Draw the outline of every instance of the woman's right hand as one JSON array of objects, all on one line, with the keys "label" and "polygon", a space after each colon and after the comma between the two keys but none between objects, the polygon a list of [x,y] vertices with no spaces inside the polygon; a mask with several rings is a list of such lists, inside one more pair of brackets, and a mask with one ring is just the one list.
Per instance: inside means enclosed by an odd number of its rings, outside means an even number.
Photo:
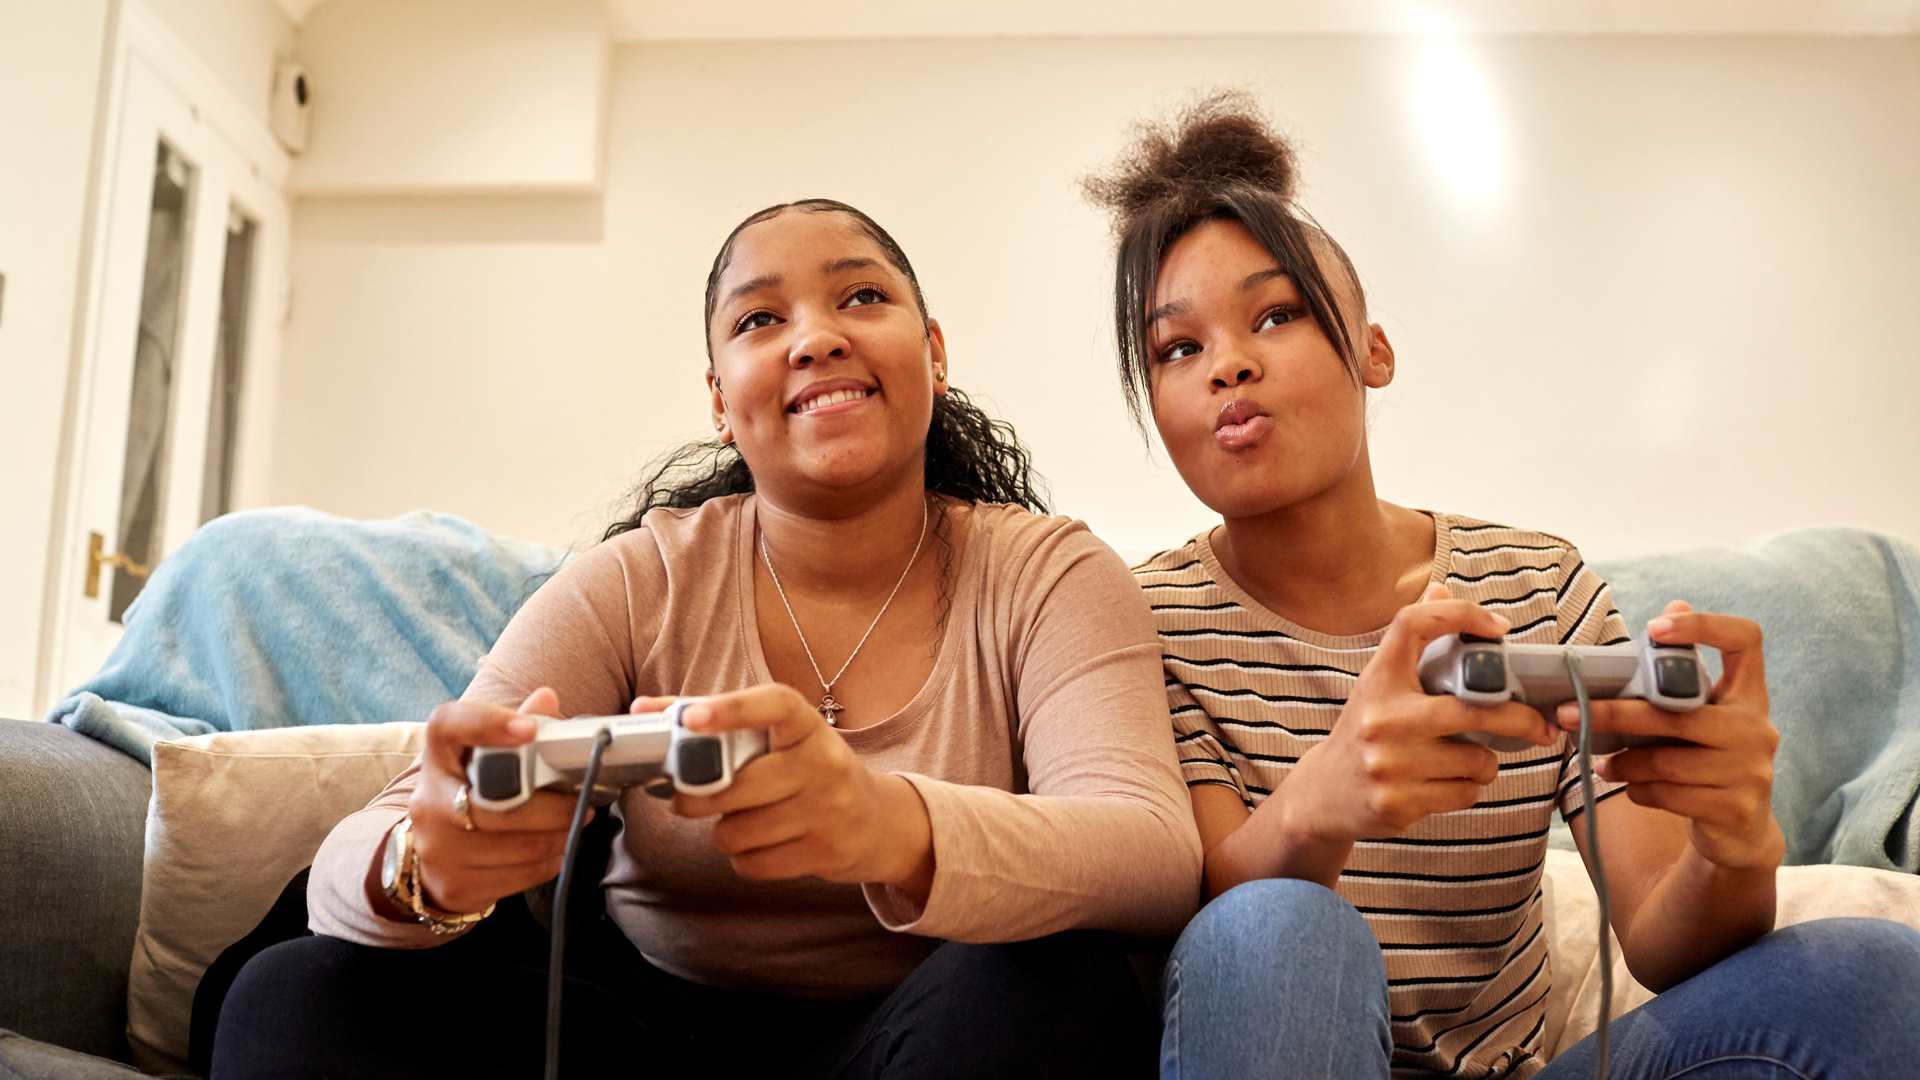
[{"label": "woman's right hand", "polygon": [[555,792],[535,792],[526,804],[502,813],[471,807],[471,832],[453,810],[456,793],[467,784],[466,765],[473,747],[514,747],[532,740],[537,730],[536,716],[555,716],[559,705],[556,693],[545,686],[531,693],[518,710],[460,700],[439,705],[427,721],[420,774],[408,804],[425,901],[436,909],[459,913],[482,911],[497,900],[545,883],[558,875],[577,797]]},{"label": "woman's right hand", "polygon": [[1328,738],[1305,753],[1280,788],[1292,834],[1328,844],[1350,845],[1353,841],[1397,836],[1431,814],[1470,808],[1498,774],[1498,760],[1492,749],[1449,736],[1472,732],[1519,737],[1548,748],[1560,735],[1535,709],[1516,701],[1496,706],[1468,705],[1449,695],[1428,695],[1421,686],[1418,669],[1425,646],[1446,634],[1462,633],[1501,638],[1511,626],[1507,620],[1468,601],[1453,599],[1444,585],[1433,584],[1417,602],[1397,612],[1375,656],[1362,671]]}]

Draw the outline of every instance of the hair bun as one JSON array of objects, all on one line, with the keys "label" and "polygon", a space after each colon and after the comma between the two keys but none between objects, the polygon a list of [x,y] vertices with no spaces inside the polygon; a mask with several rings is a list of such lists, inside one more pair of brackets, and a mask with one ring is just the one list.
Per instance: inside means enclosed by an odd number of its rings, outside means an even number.
[{"label": "hair bun", "polygon": [[1284,202],[1293,201],[1297,176],[1295,153],[1289,141],[1272,129],[1253,97],[1242,90],[1213,93],[1181,113],[1171,125],[1142,124],[1135,141],[1108,175],[1088,179],[1082,184],[1090,200],[1109,209],[1123,223],[1156,204],[1182,203],[1229,186],[1246,185],[1267,192]]}]

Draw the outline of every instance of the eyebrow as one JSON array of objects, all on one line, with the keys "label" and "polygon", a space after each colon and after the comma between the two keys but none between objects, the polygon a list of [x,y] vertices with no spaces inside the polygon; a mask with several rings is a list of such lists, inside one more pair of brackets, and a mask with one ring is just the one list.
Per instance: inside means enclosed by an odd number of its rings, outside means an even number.
[{"label": "eyebrow", "polygon": [[778,286],[783,280],[779,274],[763,274],[747,280],[729,291],[723,303],[729,304],[743,296],[760,291]]},{"label": "eyebrow", "polygon": [[1150,327],[1159,320],[1166,317],[1172,317],[1184,315],[1190,312],[1191,304],[1186,301],[1182,300],[1161,305],[1151,310],[1146,318],[1146,326]]},{"label": "eyebrow", "polygon": [[[723,303],[730,303],[748,294],[777,287],[784,281],[780,274],[763,274],[745,281],[728,292]],[[877,260],[867,257],[844,257],[828,261],[823,266],[823,274],[831,275],[853,270],[874,268],[880,265]]]},{"label": "eyebrow", "polygon": [[[1184,300],[1177,300],[1153,308],[1146,317],[1145,325],[1149,327],[1162,318],[1181,316],[1191,312],[1191,304]],[[1249,274],[1240,284],[1238,289],[1243,292],[1248,291],[1268,281],[1280,278],[1291,278],[1290,274],[1283,268],[1276,266]]]},{"label": "eyebrow", "polygon": [[1275,266],[1249,275],[1242,281],[1239,287],[1242,292],[1248,291],[1268,281],[1280,278],[1290,278],[1291,276],[1285,269]]}]

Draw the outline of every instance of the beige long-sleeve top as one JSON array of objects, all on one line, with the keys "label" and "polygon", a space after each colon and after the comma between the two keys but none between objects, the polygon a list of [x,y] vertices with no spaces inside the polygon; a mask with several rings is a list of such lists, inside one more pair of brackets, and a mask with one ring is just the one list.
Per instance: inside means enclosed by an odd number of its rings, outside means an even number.
[{"label": "beige long-sleeve top", "polygon": [[[1077,522],[982,503],[959,518],[967,530],[937,661],[919,693],[890,718],[838,734],[874,769],[899,773],[915,786],[930,814],[936,869],[924,908],[894,890],[817,881],[756,882],[739,879],[709,841],[713,821],[678,819],[661,800],[630,790],[617,807],[623,824],[605,886],[609,910],[631,940],[657,967],[698,982],[812,996],[878,993],[896,985],[942,939],[978,942],[1022,940],[1072,928],[1101,928],[1146,935],[1173,935],[1199,904],[1201,853],[1172,744],[1157,635],[1148,608],[1121,560]],[[711,694],[771,682],[758,634],[752,578],[755,499],[733,495],[692,510],[654,510],[643,525],[581,554],[528,601],[484,660],[464,699],[514,706],[543,684],[557,690],[563,715],[622,714],[635,696]],[[386,832],[405,812],[418,763],[332,831],[317,855],[308,890],[313,931],[382,947],[426,947],[439,942],[421,926],[389,920],[371,908],[364,882]]]}]

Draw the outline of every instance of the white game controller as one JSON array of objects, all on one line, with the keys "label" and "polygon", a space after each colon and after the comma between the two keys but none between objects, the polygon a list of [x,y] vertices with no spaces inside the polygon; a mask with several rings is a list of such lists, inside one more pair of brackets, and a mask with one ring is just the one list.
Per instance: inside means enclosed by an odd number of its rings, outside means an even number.
[{"label": "white game controller", "polygon": [[[1688,712],[1707,704],[1711,682],[1698,646],[1625,643],[1608,646],[1520,644],[1468,635],[1449,635],[1433,641],[1424,651],[1419,669],[1422,686],[1429,694],[1449,694],[1466,703],[1489,705],[1514,700],[1530,705],[1551,720],[1556,707],[1577,697],[1567,669],[1567,653],[1576,654],[1582,680],[1591,699],[1641,699],[1670,712]],[[1663,737],[1590,733],[1590,752],[1606,755],[1631,746],[1651,745],[1674,741]],[[1519,738],[1470,733],[1460,736],[1500,752],[1524,749],[1534,744]]]},{"label": "white game controller", "polygon": [[689,731],[679,722],[687,702],[676,701],[661,713],[557,719],[539,718],[540,728],[533,740],[516,747],[476,747],[467,768],[472,805],[492,811],[508,811],[524,804],[536,790],[579,791],[594,743],[602,728],[611,732],[611,742],[603,752],[592,800],[595,805],[609,804],[626,788],[638,786],[657,797],[668,797],[674,791],[692,795],[710,795],[728,788],[739,768],[767,751],[767,733],[761,729],[702,734]]}]

